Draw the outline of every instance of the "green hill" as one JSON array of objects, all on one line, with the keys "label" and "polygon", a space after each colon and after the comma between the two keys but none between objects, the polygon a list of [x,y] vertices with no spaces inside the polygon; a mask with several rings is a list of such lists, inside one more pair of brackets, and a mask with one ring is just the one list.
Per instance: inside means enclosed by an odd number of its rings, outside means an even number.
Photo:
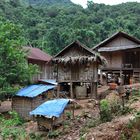
[{"label": "green hill", "polygon": [[73,3],[69,0],[20,0],[21,4],[24,4],[34,6],[42,6],[40,7],[44,6],[43,7],[45,6],[57,4],[68,5],[66,4],[71,4]]},{"label": "green hill", "polygon": [[[28,3],[20,3],[24,0],[8,0],[7,2],[4,0],[0,0],[0,16],[22,26],[24,33],[26,39],[28,43],[45,50],[52,54],[56,54],[59,51],[65,46],[76,39],[87,45],[88,47],[92,47],[109,36],[115,32],[120,30],[128,33],[140,39],[140,3],[134,2],[130,2],[112,6],[101,4],[97,4],[90,2],[88,3],[88,7],[85,9],[78,5],[72,4],[66,6],[64,3],[69,3],[69,0],[50,0],[52,2],[57,4],[51,4],[44,6],[43,1],[31,0],[32,4],[37,4],[38,2],[42,3],[43,7],[39,3],[39,6],[28,5],[23,6]],[[57,1],[62,2],[59,6],[58,4]],[[50,2],[48,0],[44,2]]]}]

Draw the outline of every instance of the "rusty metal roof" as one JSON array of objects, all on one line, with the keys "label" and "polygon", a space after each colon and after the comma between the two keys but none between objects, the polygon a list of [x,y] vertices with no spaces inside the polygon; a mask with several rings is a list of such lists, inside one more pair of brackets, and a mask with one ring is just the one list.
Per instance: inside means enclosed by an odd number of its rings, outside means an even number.
[{"label": "rusty metal roof", "polygon": [[51,56],[38,48],[30,47],[23,47],[26,52],[27,50],[28,55],[27,53],[27,58],[29,59],[42,61],[49,62],[51,60],[52,56]]}]

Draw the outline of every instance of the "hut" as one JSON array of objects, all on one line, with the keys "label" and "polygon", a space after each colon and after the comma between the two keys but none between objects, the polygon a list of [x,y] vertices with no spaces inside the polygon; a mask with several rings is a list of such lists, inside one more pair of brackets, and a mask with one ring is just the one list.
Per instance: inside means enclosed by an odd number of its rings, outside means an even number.
[{"label": "hut", "polygon": [[[62,123],[65,117],[65,113],[63,112],[67,109],[68,105],[68,104],[73,103],[73,100],[69,99],[57,99],[53,100],[47,101],[38,107],[34,110],[30,112],[30,116],[31,115],[35,116],[38,126],[38,127],[41,131],[42,129],[45,130],[49,130],[53,128],[54,126],[58,126],[57,125]],[[74,106],[73,108],[73,117],[74,115]]]},{"label": "hut", "polygon": [[118,84],[124,84],[126,85],[132,83],[132,81],[136,82],[140,82],[140,40],[124,32],[120,31],[114,34],[97,45],[93,48],[93,51],[98,51],[101,55],[105,57],[108,62],[108,64],[104,67],[101,68],[100,80],[102,84],[103,82],[103,73],[106,73],[106,83],[110,83],[110,79],[112,79]]},{"label": "hut", "polygon": [[19,91],[12,99],[12,109],[16,111],[23,119],[28,120],[32,119],[30,115],[29,114],[30,110],[31,111],[41,104],[48,100],[53,98],[54,94],[54,91],[55,85],[36,84],[32,85],[31,85],[20,90]]},{"label": "hut", "polygon": [[35,82],[39,80],[40,79],[52,79],[53,77],[52,68],[50,63],[49,63],[52,57],[53,56],[51,56],[38,48],[31,47],[25,46],[27,47],[23,47],[23,50],[27,52],[27,60],[29,64],[35,64],[37,65],[39,69],[39,73],[35,75],[32,77],[32,81]]},{"label": "hut", "polygon": [[75,41],[66,47],[55,56],[52,60],[55,70],[55,74],[58,85],[57,96],[59,97],[61,92],[60,91],[65,89],[69,94],[68,95],[72,98],[96,98],[97,96],[97,91],[98,73],[98,69],[99,65],[105,64],[105,59],[97,53],[93,52],[84,45],[78,41]]}]

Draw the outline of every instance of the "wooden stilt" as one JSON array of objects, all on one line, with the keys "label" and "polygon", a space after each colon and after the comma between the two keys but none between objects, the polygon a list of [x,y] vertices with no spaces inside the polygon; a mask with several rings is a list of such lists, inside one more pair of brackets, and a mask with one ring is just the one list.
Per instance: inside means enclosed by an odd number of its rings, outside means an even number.
[{"label": "wooden stilt", "polygon": [[106,74],[106,83],[108,86],[108,71]]},{"label": "wooden stilt", "polygon": [[57,98],[61,97],[60,96],[60,84],[58,84],[57,87]]},{"label": "wooden stilt", "polygon": [[97,82],[91,82],[91,99],[97,99]]},{"label": "wooden stilt", "polygon": [[100,71],[100,82],[102,85],[103,81],[103,74],[101,69]]},{"label": "wooden stilt", "polygon": [[123,79],[122,74],[122,70],[120,70],[120,77],[121,81],[120,85],[123,85]]},{"label": "wooden stilt", "polygon": [[72,110],[73,120],[74,118],[74,106],[75,108],[74,104],[74,102],[72,106]]},{"label": "wooden stilt", "polygon": [[74,83],[70,82],[70,95],[72,99],[74,98],[73,91],[73,84]]},{"label": "wooden stilt", "polygon": [[94,93],[93,88],[93,85],[94,87],[93,82],[91,82],[91,99],[95,98],[94,97]]}]

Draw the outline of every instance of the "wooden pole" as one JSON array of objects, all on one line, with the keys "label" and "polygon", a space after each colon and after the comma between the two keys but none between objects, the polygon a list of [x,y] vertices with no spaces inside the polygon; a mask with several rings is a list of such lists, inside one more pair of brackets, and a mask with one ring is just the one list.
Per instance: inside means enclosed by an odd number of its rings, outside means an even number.
[{"label": "wooden pole", "polygon": [[75,108],[74,103],[71,104],[73,104],[72,106],[72,110],[73,120],[74,118],[74,106]]},{"label": "wooden pole", "polygon": [[93,82],[91,82],[91,99],[93,99],[94,98],[93,93]]},{"label": "wooden pole", "polygon": [[70,95],[72,99],[74,98],[73,91],[73,84],[74,83],[70,82]]},{"label": "wooden pole", "polygon": [[120,85],[123,85],[123,79],[122,74],[122,70],[120,70],[120,78],[121,82]]},{"label": "wooden pole", "polygon": [[57,87],[57,98],[61,97],[60,96],[60,84],[58,84]]},{"label": "wooden pole", "polygon": [[100,71],[100,84],[104,83],[103,82],[103,73],[101,69]]}]

